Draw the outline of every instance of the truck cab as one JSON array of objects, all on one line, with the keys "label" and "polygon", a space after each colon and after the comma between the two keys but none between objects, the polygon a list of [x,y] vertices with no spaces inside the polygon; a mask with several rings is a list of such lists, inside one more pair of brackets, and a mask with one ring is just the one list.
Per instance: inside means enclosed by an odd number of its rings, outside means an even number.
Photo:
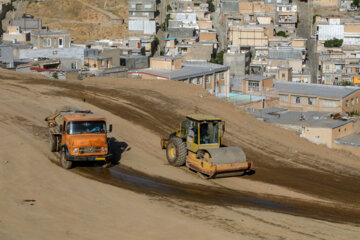
[{"label": "truck cab", "polygon": [[71,168],[74,161],[103,161],[109,165],[111,153],[110,154],[107,134],[112,131],[112,125],[110,124],[107,130],[106,120],[103,116],[96,115],[89,111],[86,112],[82,111],[70,111],[68,112],[64,111],[53,118],[49,118],[47,119],[50,130],[50,147],[53,152],[60,152],[60,162],[62,166],[67,169]]}]

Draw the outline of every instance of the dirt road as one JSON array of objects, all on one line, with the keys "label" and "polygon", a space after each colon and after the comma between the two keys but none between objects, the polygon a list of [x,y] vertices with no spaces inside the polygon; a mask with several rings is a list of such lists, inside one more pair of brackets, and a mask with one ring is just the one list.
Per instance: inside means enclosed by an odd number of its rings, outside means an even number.
[{"label": "dirt road", "polygon": [[[359,233],[359,201],[360,197],[359,180],[359,162],[357,157],[345,152],[331,150],[298,138],[296,134],[255,120],[234,106],[207,94],[202,89],[190,85],[167,81],[146,81],[131,79],[95,79],[73,82],[47,80],[37,75],[21,74],[0,70],[0,140],[0,195],[3,199],[0,203],[0,239],[40,239],[51,234],[53,239],[106,239],[111,238],[142,239],[144,235],[151,239],[182,239],[186,238],[213,239],[355,239]],[[248,157],[255,162],[256,173],[250,176],[204,181],[184,168],[175,168],[168,165],[164,153],[159,146],[160,137],[176,127],[185,114],[194,112],[211,113],[226,119],[228,145],[238,145],[244,148]],[[48,151],[47,132],[42,119],[61,105],[74,105],[80,108],[89,108],[98,113],[105,115],[114,126],[115,152],[119,164],[109,169],[81,164],[69,172],[57,166],[57,157]]]}]

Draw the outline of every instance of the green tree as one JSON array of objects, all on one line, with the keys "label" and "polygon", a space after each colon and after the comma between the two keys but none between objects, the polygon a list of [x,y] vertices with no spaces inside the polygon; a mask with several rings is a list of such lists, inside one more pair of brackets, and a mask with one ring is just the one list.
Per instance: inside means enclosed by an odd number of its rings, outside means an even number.
[{"label": "green tree", "polygon": [[172,9],[172,8],[168,3],[167,7],[167,11],[171,11]]},{"label": "green tree", "polygon": [[214,56],[210,59],[211,64],[212,63],[221,64],[223,64],[223,56],[225,52],[225,50],[223,50],[219,52]]},{"label": "green tree", "polygon": [[207,0],[208,8],[209,11],[211,12],[215,12],[215,7],[213,3],[213,0]]},{"label": "green tree", "polygon": [[360,0],[353,0],[353,2],[351,4],[352,7],[358,7],[359,6]]},{"label": "green tree", "polygon": [[341,47],[343,43],[343,40],[342,39],[338,39],[334,38],[331,40],[326,40],[324,44],[325,47]]},{"label": "green tree", "polygon": [[277,36],[285,37],[289,37],[288,36],[284,31],[279,31],[278,33],[277,31]]}]

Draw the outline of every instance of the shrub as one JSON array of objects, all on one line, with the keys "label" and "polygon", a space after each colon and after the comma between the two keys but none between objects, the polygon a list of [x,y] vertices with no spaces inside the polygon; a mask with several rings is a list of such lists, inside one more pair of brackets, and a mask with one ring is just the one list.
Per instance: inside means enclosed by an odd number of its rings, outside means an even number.
[{"label": "shrub", "polygon": [[334,38],[335,39],[325,41],[324,46],[327,47],[341,47],[343,43],[343,40],[342,39],[338,39]]},{"label": "shrub", "polygon": [[285,37],[289,37],[288,36],[284,31],[279,31],[278,33],[277,31],[277,36]]},{"label": "shrub", "polygon": [[213,3],[213,0],[207,0],[208,8],[209,11],[211,12],[215,12],[215,7]]}]

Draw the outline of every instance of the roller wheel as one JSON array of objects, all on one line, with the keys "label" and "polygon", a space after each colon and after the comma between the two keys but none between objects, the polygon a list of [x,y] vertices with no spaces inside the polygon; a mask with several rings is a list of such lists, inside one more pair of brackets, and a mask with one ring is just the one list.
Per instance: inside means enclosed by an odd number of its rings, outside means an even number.
[{"label": "roller wheel", "polygon": [[50,151],[52,152],[56,152],[57,150],[57,139],[55,135],[51,134],[49,134],[49,141]]},{"label": "roller wheel", "polygon": [[72,161],[68,161],[68,156],[67,152],[65,148],[63,148],[60,155],[60,163],[63,168],[68,169],[72,168]]},{"label": "roller wheel", "polygon": [[179,167],[180,166],[184,165],[186,161],[187,153],[186,143],[180,138],[176,137],[174,137],[170,139],[169,142],[167,146],[166,153],[168,161],[171,165]]}]

